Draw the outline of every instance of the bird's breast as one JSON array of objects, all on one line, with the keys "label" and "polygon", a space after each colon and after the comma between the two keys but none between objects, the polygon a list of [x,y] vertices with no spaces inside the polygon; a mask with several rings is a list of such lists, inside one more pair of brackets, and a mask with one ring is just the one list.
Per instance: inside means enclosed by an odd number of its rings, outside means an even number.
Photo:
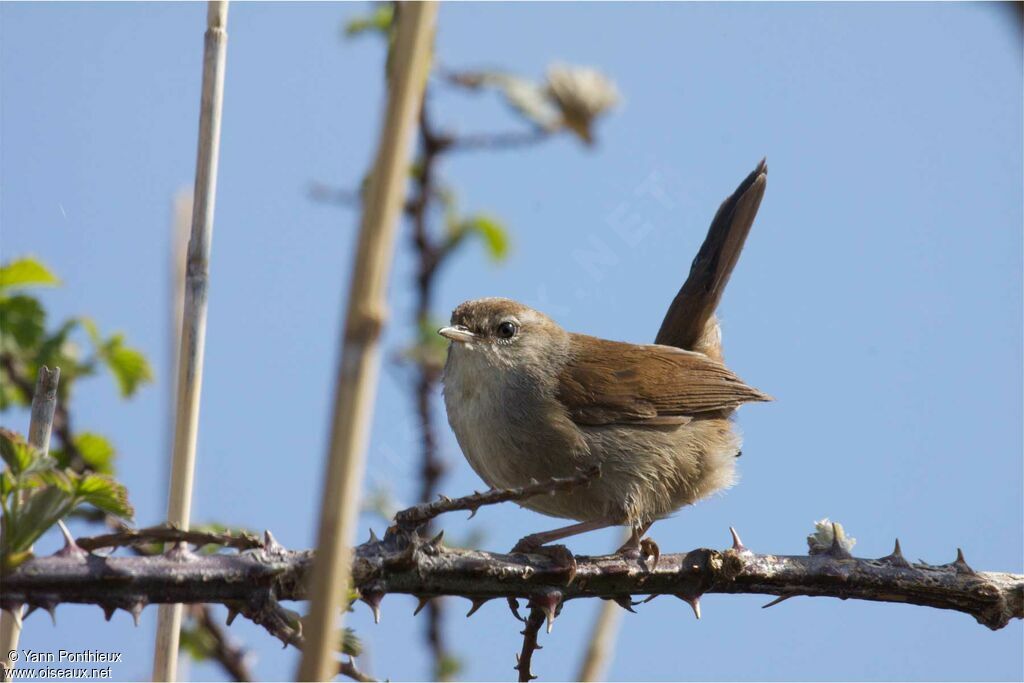
[{"label": "bird's breast", "polygon": [[450,355],[444,374],[444,396],[449,422],[467,460],[482,479],[492,487],[522,486],[531,480],[573,474],[577,465],[575,455],[586,447],[579,432],[567,417],[550,389],[514,371],[497,372],[493,367],[480,367],[472,353],[463,352],[458,356]]}]

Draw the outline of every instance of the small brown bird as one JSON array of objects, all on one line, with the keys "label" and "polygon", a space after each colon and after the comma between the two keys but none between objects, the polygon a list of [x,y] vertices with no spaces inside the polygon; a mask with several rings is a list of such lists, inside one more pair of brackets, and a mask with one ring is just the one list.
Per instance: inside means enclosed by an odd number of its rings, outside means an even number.
[{"label": "small brown bird", "polygon": [[444,373],[444,395],[449,421],[468,462],[486,483],[495,488],[516,487],[552,477],[566,477],[597,464],[601,475],[587,486],[524,500],[521,505],[544,514],[580,521],[576,524],[524,537],[515,549],[523,552],[575,534],[615,525],[630,525],[633,534],[622,550],[636,553],[650,524],[731,485],[740,444],[731,417],[742,403],[772,400],[749,386],[722,364],[719,326],[713,314],[757,210],[765,186],[766,167],[763,161],[720,209],[687,280],[669,310],[655,345],[628,344],[567,332],[544,314],[509,299],[487,298],[464,302],[453,311],[450,325],[438,331],[451,341]]}]

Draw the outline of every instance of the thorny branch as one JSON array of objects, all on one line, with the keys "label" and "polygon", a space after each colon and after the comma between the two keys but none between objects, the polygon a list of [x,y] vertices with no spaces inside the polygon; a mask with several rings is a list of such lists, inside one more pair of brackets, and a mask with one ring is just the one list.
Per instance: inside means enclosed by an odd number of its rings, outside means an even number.
[{"label": "thorny branch", "polygon": [[247,661],[247,652],[233,641],[223,626],[218,622],[214,620],[209,605],[190,605],[190,614],[200,628],[210,635],[212,642],[212,658],[220,664],[235,681],[250,681],[254,680]]},{"label": "thorny branch", "polygon": [[208,545],[215,545],[243,550],[263,547],[264,542],[256,536],[246,533],[220,533],[191,530],[180,530],[168,524],[140,529],[123,527],[112,533],[78,539],[77,544],[82,550],[91,551],[102,548],[133,547],[154,543],[176,543],[185,542],[200,547]]},{"label": "thorny branch", "polygon": [[521,650],[516,657],[517,662],[514,669],[519,672],[518,681],[527,682],[537,678],[531,671],[533,653],[538,649],[542,649],[538,642],[538,637],[540,629],[545,620],[544,612],[539,608],[532,608],[525,622],[525,626],[522,632],[523,642]]},{"label": "thorny branch", "polygon": [[[204,534],[197,532],[184,532],[168,527],[156,527],[138,530],[123,528],[114,518],[95,511],[99,514],[83,513],[91,521],[103,521],[118,528],[117,533],[82,539],[77,547],[65,547],[65,552],[74,554],[106,547],[131,547],[141,554],[141,544],[183,540],[199,546],[213,544],[241,549],[258,547],[261,540],[246,534],[235,536],[228,534]],[[211,657],[230,675],[237,681],[253,680],[246,659],[246,650],[230,640],[226,632],[213,621],[210,605],[193,604],[192,612],[197,624],[207,632],[215,644]],[[69,467],[80,474],[90,468],[76,445],[71,419],[64,397],[58,395],[52,430],[63,450]],[[23,368],[19,367],[13,354],[0,354],[0,368],[5,372],[10,383],[22,393],[24,400],[30,401],[35,387]],[[135,620],[142,607],[133,604],[131,612]]]},{"label": "thorny branch", "polygon": [[[428,542],[397,522],[381,540],[375,536],[355,549],[352,578],[362,598],[379,618],[382,598],[391,592],[418,596],[422,605],[437,596],[464,596],[472,602],[471,614],[491,598],[527,598],[531,609],[518,666],[521,680],[527,681],[541,616],[550,627],[567,600],[591,598],[611,599],[631,610],[634,596],[673,595],[688,603],[699,616],[700,596],[709,593],[755,593],[787,598],[803,595],[902,603],[964,612],[994,631],[1024,616],[1024,574],[974,571],[958,550],[956,560],[942,565],[907,562],[898,543],[891,554],[878,559],[853,558],[835,532],[831,546],[809,541],[811,555],[793,556],[753,553],[742,544],[734,531],[732,546],[724,550],[699,548],[686,553],[662,554],[655,567],[620,555],[577,556],[574,575],[550,557],[520,553],[508,554],[444,548],[440,535]],[[3,577],[0,605],[6,609],[22,604],[52,612],[59,603],[97,604],[109,615],[122,608],[136,617],[150,603],[220,603],[229,607],[229,621],[239,612],[287,643],[302,647],[300,616],[282,607],[278,600],[303,600],[313,552],[285,550],[268,533],[257,549],[197,556],[181,546],[154,557],[102,557],[71,543],[53,556],[31,559]],[[445,511],[472,509],[485,504],[520,499],[524,489],[492,492],[419,506],[398,515],[416,525]],[[529,492],[535,494],[565,485],[563,480],[540,483]],[[370,680],[349,662],[340,672],[360,680]],[[125,533],[124,542],[132,541],[132,533]]]},{"label": "thorny branch", "polygon": [[433,518],[448,512],[470,510],[472,517],[480,507],[510,501],[520,501],[538,495],[544,495],[559,491],[564,491],[586,484],[600,475],[600,470],[596,467],[592,467],[571,477],[554,477],[542,482],[537,482],[526,486],[503,489],[493,489],[483,492],[478,492],[455,499],[442,496],[436,501],[411,507],[396,514],[395,522],[398,527],[406,531],[413,531]]}]

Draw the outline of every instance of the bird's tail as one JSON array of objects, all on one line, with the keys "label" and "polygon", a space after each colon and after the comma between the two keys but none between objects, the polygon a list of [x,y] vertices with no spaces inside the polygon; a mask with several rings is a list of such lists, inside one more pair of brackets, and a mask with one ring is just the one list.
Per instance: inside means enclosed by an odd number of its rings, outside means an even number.
[{"label": "bird's tail", "polygon": [[766,188],[767,170],[766,160],[762,160],[756,168],[721,205],[714,218],[702,246],[692,263],[689,275],[671,304],[659,330],[655,343],[702,352],[721,361],[720,331],[714,314],[753,223]]}]

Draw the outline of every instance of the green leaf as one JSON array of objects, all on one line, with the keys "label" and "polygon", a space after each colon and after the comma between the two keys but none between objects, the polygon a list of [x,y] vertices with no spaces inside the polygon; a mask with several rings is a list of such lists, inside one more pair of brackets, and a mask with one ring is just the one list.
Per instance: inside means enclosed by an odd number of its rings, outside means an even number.
[{"label": "green leaf", "polygon": [[81,455],[89,469],[95,472],[103,474],[113,474],[113,461],[116,451],[112,444],[105,437],[92,432],[82,432],[75,435],[73,439],[74,446]]},{"label": "green leaf", "polygon": [[128,494],[125,486],[105,475],[88,473],[84,475],[79,475],[75,481],[74,496],[84,502],[90,504],[104,512],[129,520],[134,517],[134,510],[128,500]]},{"label": "green leaf", "polygon": [[[41,535],[58,521],[68,515],[74,507],[75,501],[72,494],[55,486],[28,490],[16,513],[12,511],[5,517],[5,536],[2,550],[5,557],[18,553],[28,551]],[[9,568],[11,560],[7,559],[4,564]]]},{"label": "green leaf", "polygon": [[0,428],[0,454],[13,476],[17,477],[30,470],[40,456],[37,450],[23,439],[20,435],[5,429]]},{"label": "green leaf", "polygon": [[2,323],[0,327],[0,346],[9,347],[10,341],[14,341],[14,347],[22,349],[31,349],[36,347],[44,336],[46,314],[40,303],[35,298],[25,295],[0,296],[0,319]]},{"label": "green leaf", "polygon": [[476,214],[462,221],[459,227],[462,231],[479,236],[482,240],[488,255],[495,262],[501,262],[507,257],[509,250],[509,239],[507,231],[503,224],[494,217],[484,214]]},{"label": "green leaf", "polygon": [[180,633],[180,647],[195,661],[202,661],[212,658],[216,650],[216,641],[208,629],[204,628],[196,622],[187,626],[182,626]]},{"label": "green leaf", "polygon": [[344,28],[344,32],[347,37],[353,37],[358,36],[368,31],[377,32],[387,35],[390,31],[393,20],[393,9],[392,4],[388,3],[379,7],[371,14],[357,17],[347,22]]},{"label": "green leaf", "polygon": [[152,381],[153,373],[145,356],[137,350],[125,345],[123,335],[115,333],[99,348],[99,356],[108,366],[118,383],[122,397],[131,397],[141,384]]},{"label": "green leaf", "polygon": [[32,286],[55,286],[60,284],[60,280],[39,261],[33,258],[27,257],[9,262],[0,267],[0,292],[9,288]]},{"label": "green leaf", "polygon": [[363,650],[361,641],[352,628],[344,627],[341,636],[341,642],[340,649],[342,653],[354,657],[361,655]]},{"label": "green leaf", "polygon": [[15,482],[13,476],[9,470],[0,471],[0,498],[5,500],[8,495],[15,490]]},{"label": "green leaf", "polygon": [[440,681],[451,681],[455,679],[461,671],[463,667],[461,660],[451,654],[445,653],[435,665],[435,680]]}]

